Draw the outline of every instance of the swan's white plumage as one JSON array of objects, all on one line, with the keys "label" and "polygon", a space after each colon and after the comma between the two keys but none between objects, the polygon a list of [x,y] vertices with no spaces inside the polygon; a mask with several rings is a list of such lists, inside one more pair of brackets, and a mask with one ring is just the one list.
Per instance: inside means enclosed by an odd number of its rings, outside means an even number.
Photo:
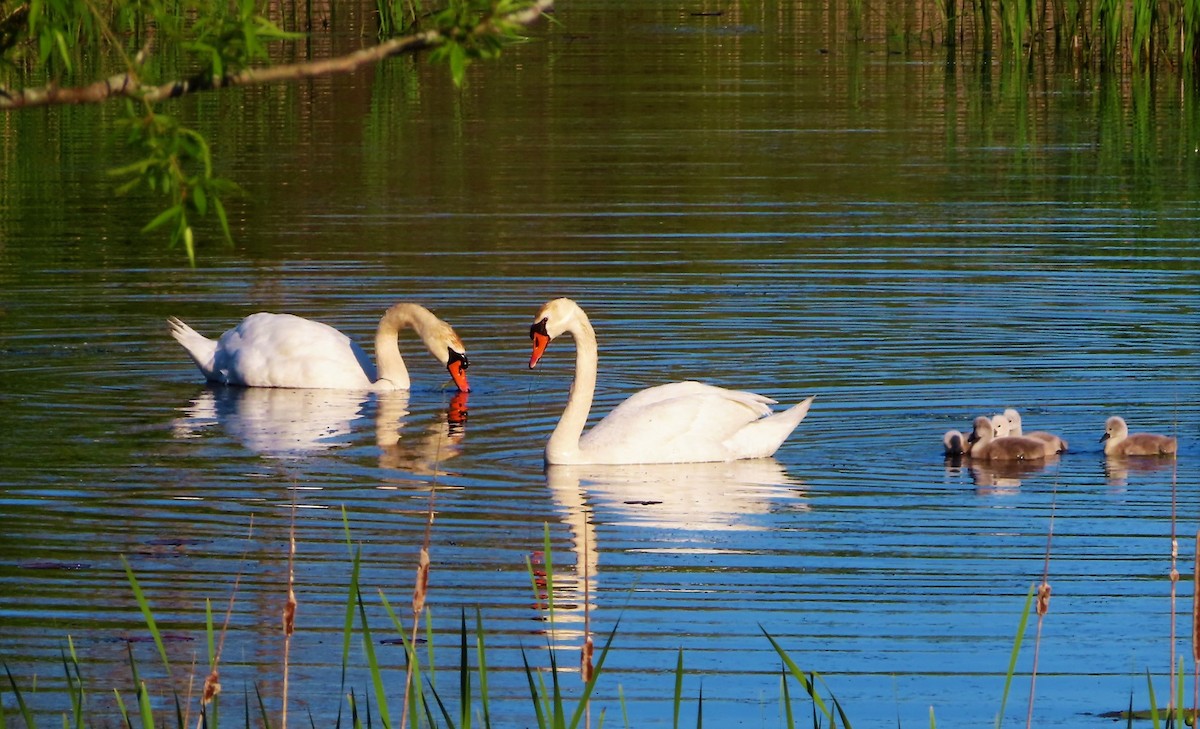
[{"label": "swan's white plumage", "polygon": [[[207,380],[225,384],[258,387],[391,390],[409,388],[410,380],[398,348],[397,337],[400,328],[412,327],[443,365],[453,365],[452,352],[463,355],[466,350],[452,328],[423,307],[413,304],[398,304],[389,309],[380,322],[376,336],[377,367],[356,342],[331,326],[289,314],[257,313],[249,316],[215,340],[206,338],[177,318],[168,319],[172,335],[185,349]],[[460,370],[455,378],[465,390],[465,374]]]},{"label": "swan's white plumage", "polygon": [[587,316],[575,302],[565,298],[548,302],[535,317],[535,327],[545,319],[545,334],[541,344],[535,337],[531,368],[537,362],[546,343],[565,332],[573,335],[577,350],[576,374],[566,408],[545,450],[547,464],[614,464],[712,462],[767,457],[773,454],[807,414],[812,398],[782,412],[771,413],[774,400],[754,393],[726,389],[692,381],[674,383],[641,390],[616,407],[584,435],[583,431],[594,394],[597,371],[597,341]]}]

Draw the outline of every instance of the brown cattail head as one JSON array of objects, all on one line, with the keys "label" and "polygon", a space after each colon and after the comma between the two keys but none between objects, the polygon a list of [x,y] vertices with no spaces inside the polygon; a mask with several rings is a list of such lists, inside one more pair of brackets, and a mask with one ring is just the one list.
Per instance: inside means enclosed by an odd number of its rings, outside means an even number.
[{"label": "brown cattail head", "polygon": [[1193,661],[1200,665],[1200,530],[1196,537],[1196,551],[1194,573],[1194,584],[1192,616],[1193,620],[1192,647]]},{"label": "brown cattail head", "polygon": [[414,615],[418,615],[423,611],[427,593],[430,564],[430,558],[427,548],[423,547],[420,552],[419,559],[416,582],[414,589],[412,606]]},{"label": "brown cattail head", "polygon": [[592,637],[588,636],[586,638],[581,651],[581,677],[585,683],[591,681],[594,673],[594,668],[592,663],[594,648]]},{"label": "brown cattail head", "polygon": [[221,686],[219,682],[219,672],[215,667],[210,674],[205,678],[202,700],[202,704],[208,704],[221,692]]},{"label": "brown cattail head", "polygon": [[294,591],[289,588],[288,596],[283,613],[283,625],[286,637],[291,637],[294,632],[294,623],[297,606],[297,602]]},{"label": "brown cattail head", "polygon": [[1051,594],[1051,587],[1048,582],[1044,582],[1039,586],[1037,600],[1037,615],[1044,616],[1048,611]]}]

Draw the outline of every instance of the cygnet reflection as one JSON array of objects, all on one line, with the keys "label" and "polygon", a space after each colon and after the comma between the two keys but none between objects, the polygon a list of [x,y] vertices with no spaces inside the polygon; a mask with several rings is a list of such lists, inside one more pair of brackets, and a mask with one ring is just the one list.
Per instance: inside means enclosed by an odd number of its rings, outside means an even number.
[{"label": "cygnet reflection", "polygon": [[1104,471],[1107,485],[1115,487],[1123,487],[1127,485],[1131,475],[1166,471],[1170,471],[1176,468],[1175,459],[1166,459],[1156,456],[1106,456],[1104,463]]},{"label": "cygnet reflection", "polygon": [[991,461],[971,460],[967,462],[973,484],[978,494],[996,494],[1015,493],[1021,485],[1023,479],[1033,476],[1058,463],[1060,457],[1057,454],[1034,460]]}]

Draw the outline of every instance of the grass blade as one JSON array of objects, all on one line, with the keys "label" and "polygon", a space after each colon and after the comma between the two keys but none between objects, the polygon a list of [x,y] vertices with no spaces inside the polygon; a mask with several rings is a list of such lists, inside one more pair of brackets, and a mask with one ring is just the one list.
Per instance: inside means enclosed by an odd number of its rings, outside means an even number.
[{"label": "grass blade", "polygon": [[365,608],[360,592],[357,599],[362,629],[363,645],[376,695],[376,699],[379,709],[380,718],[383,723],[384,729],[390,729],[392,725],[381,673],[381,669],[374,650],[374,646],[365,612]]},{"label": "grass blade", "polygon": [[1150,717],[1152,725],[1155,729],[1159,729],[1160,724],[1160,720],[1155,692],[1154,690],[1152,677],[1148,669],[1146,673],[1150,705]]},{"label": "grass blade", "polygon": [[470,729],[471,683],[471,671],[470,673],[467,633],[465,619],[465,609],[460,609],[460,655],[459,678],[460,713],[460,729]]},{"label": "grass blade", "polygon": [[481,614],[477,607],[476,612],[476,647],[480,689],[480,697],[483,722],[485,729],[491,729],[488,693],[487,668],[485,645],[485,638]]},{"label": "grass blade", "polygon": [[143,729],[155,729],[152,709],[150,705],[149,694],[144,682],[139,682],[137,691],[140,716]]},{"label": "grass blade", "polygon": [[759,624],[760,628],[784,663],[789,673],[799,681],[813,702],[814,710],[819,710],[823,716],[831,722],[833,721],[833,716],[816,690],[815,685],[798,666],[778,642]]},{"label": "grass blade", "polygon": [[13,676],[5,662],[4,669],[17,702],[20,714],[24,720],[28,729],[36,729],[36,724],[31,711],[25,701],[23,695],[17,685]]},{"label": "grass blade", "polygon": [[1003,718],[1006,703],[1009,693],[1017,662],[1030,614],[1036,587],[1031,584],[1019,622],[1012,649],[1006,675],[999,712],[996,717],[995,726],[999,729]]},{"label": "grass blade", "polygon": [[673,728],[678,729],[680,712],[682,697],[683,671],[683,657],[682,648],[677,649],[677,661],[675,671],[674,696],[673,709]]},{"label": "grass blade", "polygon": [[136,601],[143,615],[144,620],[157,648],[165,670],[168,676],[172,675],[164,644],[147,600],[125,556],[121,555],[121,560]]},{"label": "grass blade", "polygon": [[[254,684],[256,698],[260,714],[261,726],[265,729],[271,729],[271,725],[267,710],[257,681]],[[182,724],[179,726],[183,729]]]},{"label": "grass blade", "polygon": [[534,672],[529,663],[526,654],[522,646],[521,654],[525,672],[530,690],[531,702],[535,711],[538,729],[548,729],[546,718],[542,705],[542,701],[537,682],[534,677]]}]

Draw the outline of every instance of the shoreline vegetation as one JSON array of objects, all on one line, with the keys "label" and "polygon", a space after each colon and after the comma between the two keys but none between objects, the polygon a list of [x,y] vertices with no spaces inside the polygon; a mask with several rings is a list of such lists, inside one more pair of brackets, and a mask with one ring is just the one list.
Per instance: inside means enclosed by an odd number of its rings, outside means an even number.
[{"label": "shoreline vegetation", "polygon": [[[463,729],[493,726],[488,689],[487,629],[478,607],[471,626],[466,608],[460,608],[455,692],[438,691],[434,625],[427,602],[432,564],[429,554],[436,490],[431,487],[424,541],[419,552],[411,604],[405,617],[379,589],[378,597],[404,650],[406,660],[404,686],[387,685],[375,646],[398,638],[381,639],[367,620],[367,600],[358,577],[363,548],[353,542],[348,515],[342,510],[344,536],[351,562],[342,633],[342,659],[336,727],[440,727]],[[607,634],[595,635],[589,618],[587,578],[584,574],[584,622],[579,648],[579,669],[560,667],[552,639],[555,632],[554,569],[549,525],[544,526],[542,564],[525,561],[537,607],[544,612],[549,629],[544,631],[546,664],[542,665],[522,647],[521,660],[529,691],[529,724],[544,729],[564,729],[615,722],[619,726],[631,726],[620,687],[614,692],[621,716],[607,716],[608,709],[593,710],[590,700],[602,676],[605,661],[620,633],[620,617]],[[103,687],[114,694],[122,726],[150,729],[162,726],[219,728],[221,701],[221,654],[237,595],[236,579],[223,623],[217,626],[211,601],[207,601],[204,632],[209,670],[198,692],[196,666],[182,676],[171,664],[150,602],[128,562],[121,558],[128,582],[162,664],[169,692],[151,692],[128,644],[131,687]],[[1193,670],[1189,703],[1184,657],[1176,655],[1176,604],[1179,579],[1176,503],[1177,481],[1173,473],[1170,559],[1170,652],[1166,706],[1159,706],[1153,673],[1146,667],[1148,709],[1137,709],[1132,691],[1127,710],[1096,711],[1096,715],[1134,725],[1134,721],[1150,721],[1153,727],[1195,725],[1200,687],[1200,531],[1196,536],[1191,638]],[[23,686],[0,654],[6,677],[0,678],[0,729],[6,729],[15,717],[28,729],[53,725],[76,727],[106,726],[117,717],[97,714],[71,635],[61,656],[65,678],[62,710],[35,712],[26,698],[38,682]],[[759,628],[779,658],[779,712],[785,726],[852,727],[853,706],[843,707],[824,676],[796,664],[783,644],[760,622]],[[289,652],[297,606],[294,580],[295,538],[293,529],[288,557],[288,584],[281,589],[281,636],[283,649],[277,696],[265,696],[258,682],[244,690],[243,705],[230,711],[230,722],[247,727],[317,726],[312,714],[289,718]],[[1037,677],[1042,628],[1050,609],[1054,510],[1051,506],[1041,580],[1029,587],[1019,619],[994,721],[997,729],[1004,724],[1005,710],[1031,617],[1036,615],[1025,727],[1035,726]],[[702,726],[704,702],[702,688],[696,697],[684,697],[685,655],[679,650],[675,663],[672,699],[674,728],[680,726],[681,708],[694,702],[697,728]],[[371,687],[349,686],[347,674],[356,626]],[[936,729],[936,707],[930,707],[929,729]],[[574,689],[565,682],[577,675],[583,684]]]},{"label": "shoreline vegetation", "polygon": [[[237,181],[222,175],[226,158],[193,105],[180,106],[179,97],[233,87],[295,86],[315,78],[331,78],[428,50],[428,61],[447,68],[456,88],[465,84],[474,61],[494,59],[512,46],[556,32],[566,39],[589,28],[589,19],[571,20],[576,8],[556,13],[552,0],[357,0],[356,7],[338,6],[330,0],[283,0],[257,8],[252,0],[235,0],[232,8],[184,0],[74,2],[70,0],[0,1],[0,116],[44,105],[117,103],[117,112],[99,121],[129,148],[125,160],[108,171],[118,194],[140,193],[165,200],[165,206],[138,228],[166,236],[169,246],[181,248],[194,267],[200,238],[214,236],[231,245],[235,236],[225,204],[244,194]],[[797,51],[836,54],[836,62],[854,66],[864,53],[885,52],[911,58],[943,58],[947,78],[978,76],[983,89],[1002,88],[1024,114],[1054,76],[1063,76],[1096,93],[1102,118],[1114,117],[1113,106],[1129,113],[1128,124],[1107,125],[1117,163],[1129,158],[1122,130],[1131,126],[1135,160],[1154,160],[1147,109],[1162,80],[1173,80],[1181,113],[1193,118],[1200,81],[1200,0],[871,0],[794,4],[769,0],[732,4],[692,0],[657,12],[661,21],[706,27],[758,28],[782,39],[819,37],[819,48],[806,44]],[[2,132],[11,122],[0,121],[0,145],[15,146],[20,135]],[[1187,139],[1176,157],[1189,161],[1196,146]],[[1088,146],[1085,158],[1090,165],[1096,151]],[[247,99],[270,98],[271,94],[249,94]],[[485,69],[476,82],[488,83]]]}]

